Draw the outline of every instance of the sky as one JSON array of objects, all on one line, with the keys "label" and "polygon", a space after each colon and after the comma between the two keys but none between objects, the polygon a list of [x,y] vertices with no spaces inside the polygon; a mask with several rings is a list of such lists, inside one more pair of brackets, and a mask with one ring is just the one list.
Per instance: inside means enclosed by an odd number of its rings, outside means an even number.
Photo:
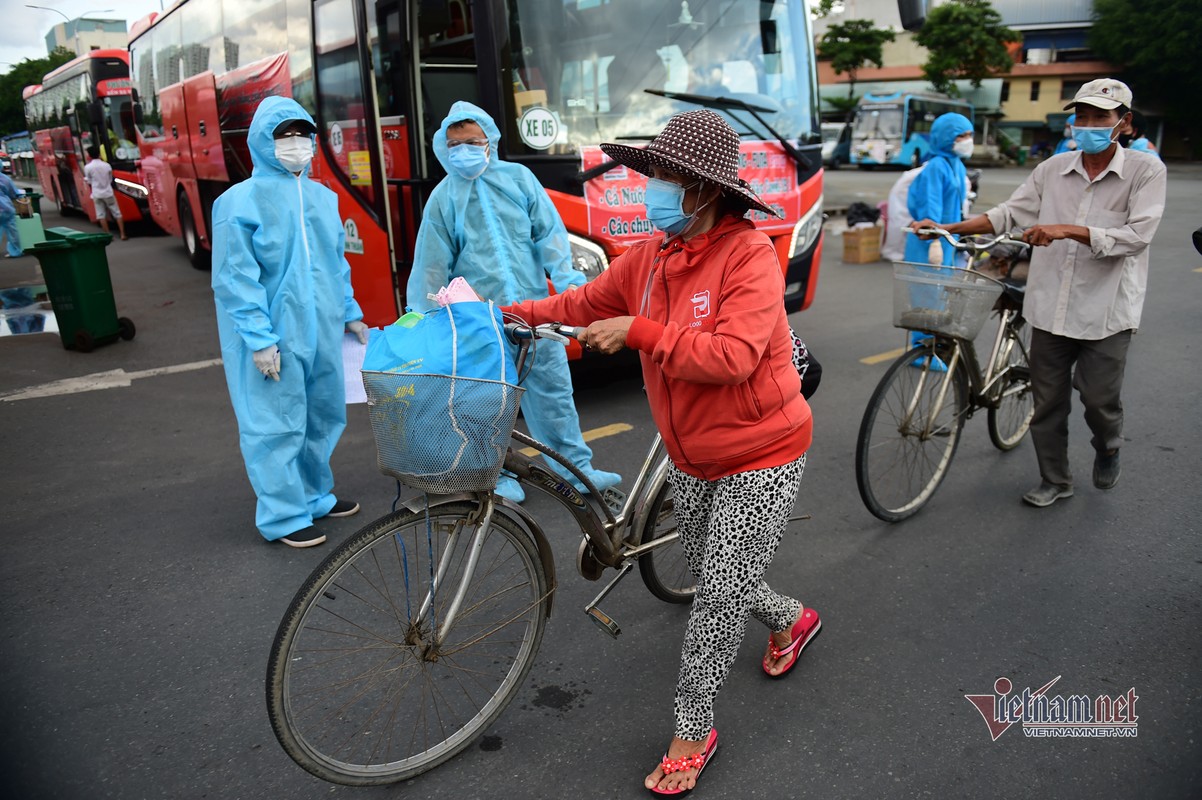
[{"label": "sky", "polygon": [[[0,74],[7,72],[16,64],[26,59],[36,59],[47,56],[45,36],[54,25],[65,21],[62,16],[54,11],[27,8],[24,0],[0,0],[0,53]],[[71,19],[88,16],[126,20],[127,26],[149,13],[171,6],[174,0],[29,0],[34,4],[57,10]],[[105,9],[112,10],[101,13]]]}]

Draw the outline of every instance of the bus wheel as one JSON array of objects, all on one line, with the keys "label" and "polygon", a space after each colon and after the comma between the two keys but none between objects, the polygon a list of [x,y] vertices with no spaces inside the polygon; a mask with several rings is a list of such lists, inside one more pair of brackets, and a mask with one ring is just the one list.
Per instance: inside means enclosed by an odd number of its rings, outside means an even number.
[{"label": "bus wheel", "polygon": [[182,238],[190,261],[194,269],[207,270],[211,268],[211,253],[200,244],[197,228],[187,196],[181,191],[178,200],[179,218]]}]

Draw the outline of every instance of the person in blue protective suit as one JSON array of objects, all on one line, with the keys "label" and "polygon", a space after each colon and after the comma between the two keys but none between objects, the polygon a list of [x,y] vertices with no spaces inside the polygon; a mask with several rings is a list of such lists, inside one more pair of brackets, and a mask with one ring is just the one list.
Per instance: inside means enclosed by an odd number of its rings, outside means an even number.
[{"label": "person in blue protective suit", "polygon": [[1076,118],[1075,114],[1071,114],[1066,120],[1063,137],[1057,145],[1054,151],[1053,155],[1057,155],[1062,153],[1074,151],[1077,147],[1072,135],[1072,127],[1075,123]]},{"label": "person in blue protective suit", "polygon": [[[434,153],[448,174],[432,191],[417,238],[413,266],[406,288],[409,310],[424,312],[436,306],[428,296],[461,275],[481,297],[502,305],[548,297],[547,278],[560,293],[584,284],[586,278],[571,266],[567,232],[545,190],[526,166],[501,160],[496,153],[501,135],[491,116],[470,102],[456,101],[433,139]],[[523,413],[531,435],[565,456],[601,491],[621,483],[621,475],[592,468],[592,453],[581,436],[564,346],[547,340],[540,341],[533,367],[524,382]],[[514,479],[502,475],[496,492],[517,503],[525,499],[523,489]],[[549,465],[582,492],[586,488],[557,463]]]},{"label": "person in blue protective suit", "polygon": [[[929,159],[911,184],[907,197],[908,212],[914,220],[928,219],[938,221],[941,225],[962,221],[966,194],[966,170],[962,160],[972,155],[972,123],[963,115],[956,113],[946,113],[937,118],[932,125],[929,137],[931,147]],[[907,233],[905,260],[914,263],[929,263],[930,242],[922,240],[912,233]],[[953,265],[956,251],[949,243],[941,240],[942,252],[941,264],[949,266]]]},{"label": "person in blue protective suit", "polygon": [[240,434],[240,445],[249,478],[257,496],[256,525],[264,538],[300,548],[321,544],[326,538],[314,525],[315,518],[352,516],[359,504],[335,498],[330,458],[346,423],[342,354],[344,328],[365,343],[368,331],[352,292],[350,269],[344,257],[345,235],[334,192],[307,177],[317,130],[310,115],[293,99],[269,96],[257,108],[246,138],[253,164],[252,177],[229,188],[213,205],[213,285],[224,368]]},{"label": "person in blue protective suit", "polygon": [[[966,169],[962,161],[973,153],[972,124],[963,114],[947,113],[937,118],[932,125],[929,136],[931,146],[930,157],[910,186],[907,198],[907,208],[913,220],[934,220],[941,224],[959,223],[963,218],[967,187]],[[938,260],[931,257],[936,251],[931,242],[919,239],[912,231],[906,234],[905,261],[922,264],[935,263],[950,267],[954,264],[956,251],[947,241],[935,240],[942,249]],[[926,337],[923,333],[910,333],[910,345],[914,346]]]},{"label": "person in blue protective suit", "polygon": [[11,168],[6,164],[4,168],[0,173],[0,233],[6,240],[6,258],[20,257],[24,252],[20,244],[17,223],[17,215],[14,200],[24,195],[24,191],[17,187],[8,174]]},{"label": "person in blue protective suit", "polygon": [[1139,112],[1132,109],[1130,118],[1120,124],[1120,133],[1118,140],[1120,146],[1139,151],[1148,152],[1160,158],[1158,150],[1146,136],[1147,128],[1147,119]]}]

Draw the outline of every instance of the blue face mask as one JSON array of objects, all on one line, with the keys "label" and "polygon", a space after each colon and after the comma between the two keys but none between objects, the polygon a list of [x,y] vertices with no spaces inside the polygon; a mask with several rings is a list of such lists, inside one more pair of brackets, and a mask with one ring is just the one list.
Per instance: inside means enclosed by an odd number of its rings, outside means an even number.
[{"label": "blue face mask", "polygon": [[468,180],[473,180],[485,171],[488,165],[487,147],[474,145],[460,145],[449,149],[448,158],[451,168],[461,177]]},{"label": "blue face mask", "polygon": [[670,235],[680,234],[696,215],[696,211],[691,215],[685,215],[682,206],[685,189],[694,186],[683,187],[673,182],[650,178],[645,191],[644,200],[648,220],[658,229]]},{"label": "blue face mask", "polygon": [[1118,124],[1112,127],[1072,127],[1073,138],[1082,152],[1088,154],[1097,154],[1105,151],[1111,145],[1113,132]]}]

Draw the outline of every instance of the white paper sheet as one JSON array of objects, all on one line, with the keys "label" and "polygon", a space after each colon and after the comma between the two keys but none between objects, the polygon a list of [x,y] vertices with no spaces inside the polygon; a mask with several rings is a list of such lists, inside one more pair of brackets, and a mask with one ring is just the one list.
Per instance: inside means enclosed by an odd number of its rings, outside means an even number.
[{"label": "white paper sheet", "polygon": [[366,350],[366,345],[360,343],[354,334],[348,333],[344,335],[342,349],[346,403],[351,404],[366,403],[367,398],[361,375],[361,369],[364,361]]}]

